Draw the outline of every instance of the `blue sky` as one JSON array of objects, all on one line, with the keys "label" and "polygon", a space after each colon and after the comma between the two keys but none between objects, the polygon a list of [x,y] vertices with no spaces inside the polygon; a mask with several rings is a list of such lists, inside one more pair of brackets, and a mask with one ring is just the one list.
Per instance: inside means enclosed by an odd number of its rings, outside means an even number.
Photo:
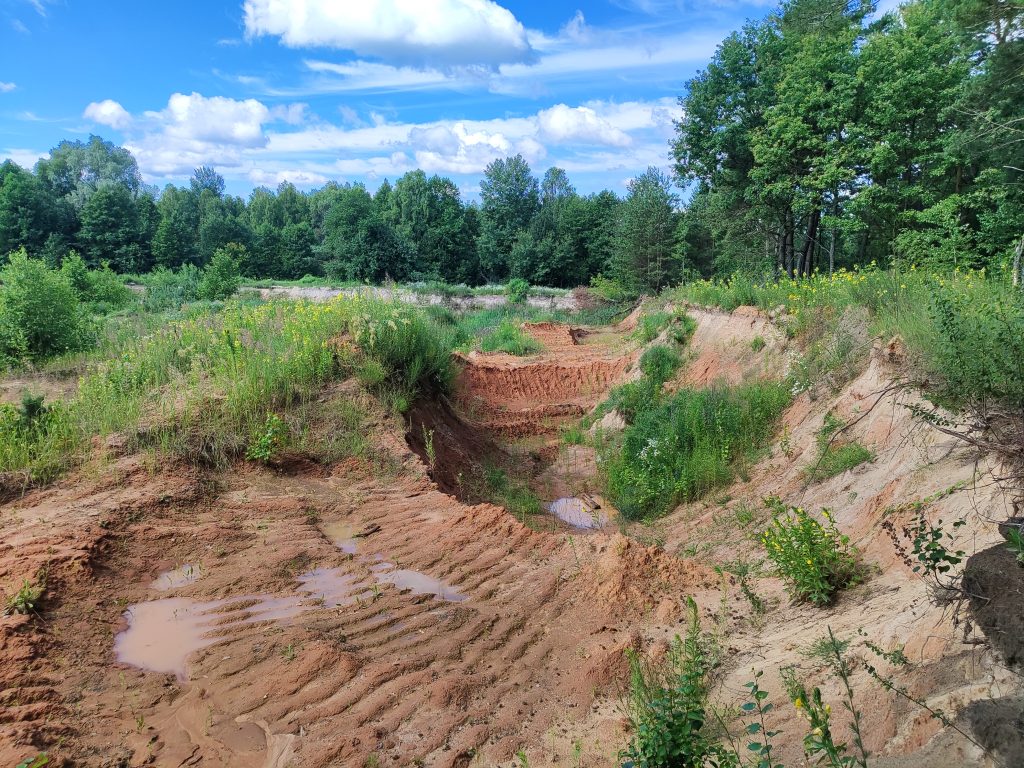
[{"label": "blue sky", "polygon": [[329,181],[363,181],[370,189],[415,167],[454,178],[472,197],[485,164],[496,157],[522,152],[538,174],[554,164],[566,169],[579,191],[623,190],[628,179],[649,165],[668,166],[668,144],[683,83],[705,64],[724,35],[748,18],[764,16],[770,5],[760,0],[543,0],[178,0],[172,3],[130,0],[0,0],[0,154],[29,167],[59,141],[97,134],[131,148],[149,184],[181,183],[201,163],[218,168],[235,194],[287,180],[307,189]]}]

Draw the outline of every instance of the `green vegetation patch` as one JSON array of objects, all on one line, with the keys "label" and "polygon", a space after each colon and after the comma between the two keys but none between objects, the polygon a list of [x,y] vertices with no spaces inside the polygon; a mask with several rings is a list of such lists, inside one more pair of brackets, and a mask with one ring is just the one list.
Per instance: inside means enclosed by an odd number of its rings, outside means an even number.
[{"label": "green vegetation patch", "polygon": [[679,503],[694,499],[731,481],[738,467],[751,459],[766,446],[771,437],[775,423],[791,399],[786,386],[780,383],[759,383],[733,387],[718,386],[702,390],[683,389],[669,397],[644,401],[645,393],[636,381],[637,409],[632,423],[626,430],[620,445],[604,459],[609,493],[615,505],[626,519],[652,518],[666,513]]},{"label": "green vegetation patch", "polygon": [[484,352],[503,352],[517,356],[525,356],[540,352],[543,348],[539,342],[527,333],[516,323],[509,319],[501,321],[498,327],[484,335],[480,340],[480,349]]},{"label": "green vegetation patch", "polygon": [[824,424],[816,438],[820,457],[807,471],[808,479],[815,483],[835,476],[866,462],[873,460],[875,454],[857,441],[836,442],[835,435],[845,424],[831,413],[826,416]]}]

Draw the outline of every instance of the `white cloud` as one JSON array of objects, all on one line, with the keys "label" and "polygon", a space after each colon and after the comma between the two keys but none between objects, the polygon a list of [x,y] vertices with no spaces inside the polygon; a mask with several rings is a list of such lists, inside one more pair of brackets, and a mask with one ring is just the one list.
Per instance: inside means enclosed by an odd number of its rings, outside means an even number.
[{"label": "white cloud", "polygon": [[111,99],[88,105],[85,116],[101,124],[122,126],[126,146],[136,155],[146,180],[161,181],[186,178],[199,165],[213,165],[230,180],[274,186],[285,180],[303,187],[319,186],[330,180],[372,180],[397,176],[416,167],[434,173],[464,177],[478,176],[493,159],[521,153],[539,174],[547,163],[578,173],[603,177],[611,168],[632,174],[651,164],[666,165],[666,141],[679,110],[673,99],[625,102],[592,101],[577,105],[557,104],[532,114],[481,120],[439,120],[424,122],[402,122],[371,111],[362,118],[350,108],[341,109],[342,119],[332,123],[310,118],[305,104],[268,105],[254,99],[240,100],[181,93],[172,95],[164,109],[132,115]]},{"label": "white cloud", "polygon": [[441,66],[496,65],[509,62],[526,62],[535,58],[526,30],[510,11],[490,0],[245,0],[244,20],[247,37],[276,36],[288,47],[330,47],[354,51],[361,56],[377,56],[415,65],[435,64]]},{"label": "white cloud", "polygon": [[119,102],[109,99],[98,102],[91,102],[84,110],[83,117],[101,125],[105,125],[121,131],[132,123],[132,117]]},{"label": "white cloud", "polygon": [[537,117],[542,135],[555,142],[564,143],[574,141],[595,144],[624,147],[631,143],[630,137],[622,130],[613,126],[606,120],[598,116],[594,109],[584,106],[571,108],[564,104],[559,104],[549,109],[539,112]]},{"label": "white cloud", "polygon": [[15,90],[17,86],[14,82],[8,82],[0,81],[0,93],[6,93]]},{"label": "white cloud", "polygon": [[48,156],[49,152],[40,152],[35,150],[20,148],[7,148],[0,151],[0,162],[9,159],[26,169],[32,169],[38,160],[44,157]]}]

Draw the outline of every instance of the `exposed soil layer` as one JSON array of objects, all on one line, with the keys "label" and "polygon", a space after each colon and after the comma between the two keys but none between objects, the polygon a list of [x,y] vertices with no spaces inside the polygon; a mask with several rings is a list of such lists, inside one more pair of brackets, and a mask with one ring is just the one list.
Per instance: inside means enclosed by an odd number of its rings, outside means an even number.
[{"label": "exposed soil layer", "polygon": [[[578,337],[552,326],[541,356],[519,360],[492,355],[469,361],[456,405],[417,403],[409,425],[387,424],[373,431],[369,457],[320,467],[295,459],[278,471],[241,464],[219,475],[131,456],[109,461],[0,507],[0,591],[10,595],[26,578],[47,581],[38,616],[0,616],[0,765],[11,765],[46,748],[54,766],[368,766],[512,766],[521,748],[533,766],[613,767],[626,738],[618,695],[628,676],[623,650],[634,647],[656,658],[683,628],[685,598],[692,595],[722,654],[713,697],[731,712],[756,668],[775,708],[766,725],[780,730],[776,760],[801,765],[804,724],[787,700],[776,671],[792,665],[832,703],[836,737],[851,739],[838,685],[805,651],[828,627],[854,642],[854,687],[874,765],[880,768],[951,768],[995,764],[962,736],[868,678],[857,630],[886,650],[901,646],[911,663],[896,667],[873,660],[878,670],[934,709],[984,725],[1011,721],[1003,699],[1020,696],[1020,678],[974,634],[968,635],[896,553],[881,523],[909,524],[922,511],[931,521],[967,519],[953,546],[974,551],[997,541],[991,521],[1009,514],[1008,499],[976,472],[997,469],[907,415],[918,395],[886,389],[899,375],[899,355],[881,346],[860,376],[815,401],[801,394],[786,413],[779,441],[731,487],[626,536],[601,529],[581,535],[530,530],[497,506],[463,504],[444,491],[458,485],[458,468],[500,449],[497,429],[480,429],[488,414],[517,410],[542,422],[559,416],[531,414],[570,403],[587,409],[625,375],[636,354],[617,332]],[[770,493],[813,510],[829,505],[871,566],[871,577],[827,608],[789,603],[782,583],[762,566],[756,535],[765,518],[759,498]],[[749,343],[773,330],[741,314],[702,312],[687,377],[704,382],[703,362],[713,355],[733,355],[719,369],[732,381],[765,374],[776,363]],[[817,432],[829,411],[858,422],[849,434],[875,451],[875,461],[820,483],[808,485],[805,470],[815,457]],[[559,451],[544,480],[557,497],[581,496],[596,467],[592,449],[574,445]],[[769,608],[756,612],[729,571],[738,559],[754,565],[748,584]],[[781,358],[787,351],[781,336],[764,337]]]},{"label": "exposed soil layer", "polygon": [[489,354],[473,353],[462,358],[463,368],[457,380],[458,401],[461,410],[475,427],[507,439],[556,434],[560,425],[582,416],[601,401],[613,385],[622,381],[637,359],[636,351],[628,347],[623,336],[615,332],[591,333],[569,326],[550,323],[527,323],[522,328],[541,343],[545,349],[538,355],[521,358],[502,353]]}]

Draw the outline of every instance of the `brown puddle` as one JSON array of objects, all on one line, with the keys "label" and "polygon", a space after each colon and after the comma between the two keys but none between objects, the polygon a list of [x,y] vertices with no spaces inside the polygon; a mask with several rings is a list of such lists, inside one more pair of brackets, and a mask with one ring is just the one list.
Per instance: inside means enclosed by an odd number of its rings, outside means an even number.
[{"label": "brown puddle", "polygon": [[608,515],[599,512],[597,506],[577,497],[568,497],[557,500],[549,505],[549,511],[556,517],[571,526],[582,529],[601,529],[608,523]]},{"label": "brown puddle", "polygon": [[202,574],[202,566],[199,564],[194,564],[186,563],[172,570],[161,573],[150,585],[153,589],[160,591],[167,591],[190,584],[198,580]]},{"label": "brown puddle", "polygon": [[[129,625],[115,637],[114,650],[117,661],[154,672],[174,674],[181,680],[187,679],[187,658],[192,654],[225,638],[212,633],[260,622],[289,620],[315,605],[339,607],[372,597],[372,592],[364,590],[357,593],[361,586],[356,578],[337,569],[316,569],[297,577],[304,597],[294,596],[274,597],[266,595],[249,595],[206,602],[198,602],[184,598],[168,598],[132,605],[123,615]],[[312,597],[316,603],[302,602]]]},{"label": "brown puddle", "polygon": [[333,544],[343,552],[347,554],[356,554],[358,547],[355,527],[350,523],[342,521],[322,525],[321,530],[327,538],[331,540]]},{"label": "brown puddle", "polygon": [[[454,602],[460,602],[466,600],[468,596],[439,580],[417,571],[404,569],[396,570],[380,570],[375,573],[375,577],[379,583],[388,583],[393,584],[400,590],[410,590],[415,594],[432,594],[443,600]],[[381,563],[377,565],[391,565],[385,563]]]}]

